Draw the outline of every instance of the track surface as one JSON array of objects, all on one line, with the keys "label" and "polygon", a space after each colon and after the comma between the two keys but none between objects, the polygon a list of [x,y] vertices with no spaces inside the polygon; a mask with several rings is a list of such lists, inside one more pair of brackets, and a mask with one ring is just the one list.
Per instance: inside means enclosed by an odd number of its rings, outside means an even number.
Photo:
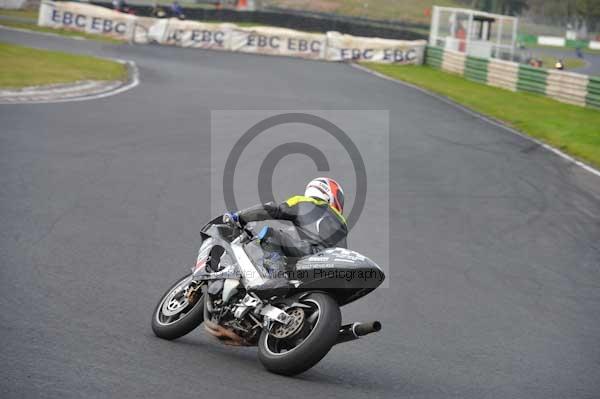
[{"label": "track surface", "polygon": [[[344,65],[163,47],[119,46],[1,31],[3,41],[135,60],[141,69],[142,85],[127,93],[95,101],[49,105],[0,106],[0,253],[2,261],[0,272],[0,394],[1,398],[47,397],[206,397],[473,398],[598,398],[600,392],[600,178],[571,165],[530,142],[413,89],[395,85]],[[209,110],[234,108],[329,109],[389,109],[391,117],[391,165],[392,271],[389,286],[344,309],[344,320],[382,320],[385,329],[379,335],[336,347],[318,366],[297,378],[283,378],[266,373],[256,359],[255,349],[224,348],[198,331],[173,343],[155,339],[148,325],[155,300],[194,258],[200,225],[210,217],[205,186],[209,184]],[[283,171],[291,176],[284,190],[298,192],[293,171]],[[369,237],[359,233],[350,237],[351,246]],[[384,196],[384,192],[368,191],[370,196]]]},{"label": "track surface", "polygon": [[[521,54],[528,54],[530,53],[534,56],[546,56],[555,57],[557,60],[563,58],[577,58],[575,49],[555,48],[537,48],[523,50]],[[594,53],[583,53],[583,59],[587,65],[570,70],[568,71],[575,72],[595,76],[600,76],[600,54]]]}]

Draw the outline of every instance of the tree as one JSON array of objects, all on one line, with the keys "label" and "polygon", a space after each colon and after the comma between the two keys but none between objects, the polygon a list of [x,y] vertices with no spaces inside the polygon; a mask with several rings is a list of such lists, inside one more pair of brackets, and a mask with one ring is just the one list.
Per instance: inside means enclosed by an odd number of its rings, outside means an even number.
[{"label": "tree", "polygon": [[489,12],[508,15],[518,15],[528,8],[528,4],[527,0],[473,0],[471,6],[476,9],[484,11]]},{"label": "tree", "polygon": [[595,31],[599,24],[600,18],[600,0],[575,0],[575,11],[580,20],[585,23],[587,30],[591,32]]}]

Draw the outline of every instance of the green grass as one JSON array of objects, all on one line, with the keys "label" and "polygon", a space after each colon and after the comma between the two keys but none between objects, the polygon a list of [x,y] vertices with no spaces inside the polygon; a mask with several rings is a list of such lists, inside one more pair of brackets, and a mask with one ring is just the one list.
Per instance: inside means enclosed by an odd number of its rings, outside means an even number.
[{"label": "green grass", "polygon": [[433,5],[444,6],[464,7],[458,1],[450,0],[342,0],[271,0],[262,2],[265,4],[286,8],[291,8],[311,11],[337,13],[352,16],[365,17],[374,19],[399,20],[420,23],[430,23],[431,17],[426,11],[431,9]]},{"label": "green grass", "polygon": [[5,16],[11,17],[26,18],[33,19],[37,20],[39,8],[28,8],[30,9],[18,10],[0,9],[0,15]]},{"label": "green grass", "polygon": [[[455,1],[449,0],[397,0],[393,1],[385,0],[345,0],[343,1],[337,1],[341,4],[338,10],[339,13],[355,16],[362,16],[377,19],[386,19],[410,21],[430,24],[431,17],[427,10],[431,10],[433,5],[455,7],[463,7]],[[365,3],[369,6],[364,7]]]},{"label": "green grass", "polygon": [[88,56],[76,55],[60,52],[35,49],[22,46],[0,43],[0,88],[18,88],[30,86],[60,83],[65,83],[84,80],[124,80],[127,76],[127,66],[115,62]]},{"label": "green grass", "polygon": [[411,83],[447,97],[476,111],[502,121],[524,133],[541,140],[561,150],[600,168],[600,111],[562,103],[540,95],[518,92],[513,92],[469,81],[457,75],[451,74],[426,66],[405,66],[381,64],[365,64],[366,67],[391,77]]}]

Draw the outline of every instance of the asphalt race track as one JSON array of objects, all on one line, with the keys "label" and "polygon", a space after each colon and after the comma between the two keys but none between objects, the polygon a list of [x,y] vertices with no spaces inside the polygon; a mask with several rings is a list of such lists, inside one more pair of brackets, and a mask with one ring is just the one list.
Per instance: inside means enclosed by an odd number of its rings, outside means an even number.
[{"label": "asphalt race track", "polygon": [[[531,54],[534,56],[546,56],[553,57],[557,60],[563,58],[577,58],[575,49],[559,48],[532,48],[520,51],[523,54]],[[570,72],[573,72],[595,76],[600,76],[600,55],[596,53],[586,53],[583,54],[583,59],[585,62],[584,66],[570,70]]]},{"label": "asphalt race track", "polygon": [[[153,46],[120,46],[1,30],[0,41],[134,60],[140,68],[141,85],[130,91],[104,99],[73,103],[0,106],[0,398],[52,397],[297,398],[598,398],[600,394],[600,178],[520,137],[417,90],[388,82],[346,65],[279,58]],[[233,349],[219,345],[200,330],[172,343],[153,337],[149,319],[158,296],[195,261],[199,228],[210,216],[206,187],[210,180],[210,109],[387,109],[391,117],[391,145],[390,210],[383,209],[380,216],[392,218],[389,286],[342,310],[345,321],[381,319],[383,332],[335,347],[317,367],[295,378],[278,377],[263,370],[253,348]],[[281,191],[300,192],[303,185],[293,167],[278,172],[290,177]],[[350,246],[361,246],[372,234],[364,229],[350,236]],[[368,196],[386,196],[371,183]]]}]

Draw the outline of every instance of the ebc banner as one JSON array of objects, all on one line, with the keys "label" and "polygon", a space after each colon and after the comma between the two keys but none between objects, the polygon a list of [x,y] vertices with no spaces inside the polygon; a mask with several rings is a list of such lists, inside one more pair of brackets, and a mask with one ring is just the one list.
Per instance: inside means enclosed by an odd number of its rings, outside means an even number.
[{"label": "ebc banner", "polygon": [[262,54],[288,56],[315,59],[324,59],[326,43],[326,36],[323,34],[314,34],[296,31],[288,29],[265,27],[257,27],[253,28],[238,28],[232,31],[231,48],[234,51]]},{"label": "ebc banner", "polygon": [[85,4],[68,2],[47,2],[43,1],[41,5],[38,20],[38,25],[42,26],[67,29],[89,33],[105,35],[124,40],[130,40],[132,36],[136,17],[132,15],[122,13],[102,7]]},{"label": "ebc banner", "polygon": [[334,61],[361,61],[387,63],[410,64],[422,64],[426,42],[424,40],[416,41],[405,41],[375,38],[356,37],[335,32],[327,32],[327,60]]}]

